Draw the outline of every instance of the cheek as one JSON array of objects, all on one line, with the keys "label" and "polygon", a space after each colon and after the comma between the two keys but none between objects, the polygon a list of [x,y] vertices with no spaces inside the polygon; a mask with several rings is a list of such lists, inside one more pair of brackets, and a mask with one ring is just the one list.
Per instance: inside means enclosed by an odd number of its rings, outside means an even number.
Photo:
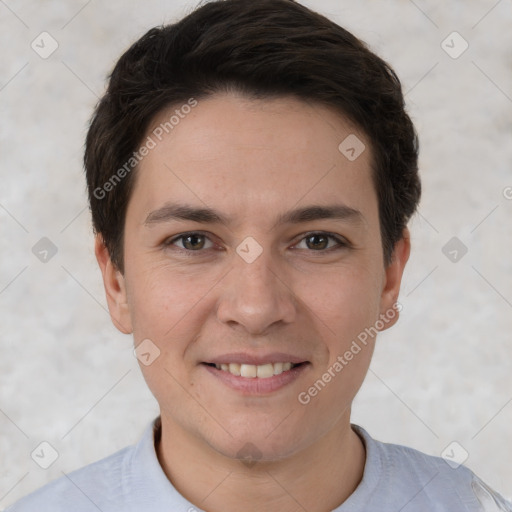
[{"label": "cheek", "polygon": [[140,364],[141,371],[148,386],[159,402],[165,403],[168,410],[177,413],[176,404],[182,404],[187,397],[183,394],[183,385],[193,394],[197,394],[191,374],[194,363],[190,349],[206,318],[209,305],[205,297],[212,285],[209,280],[189,275],[184,275],[171,269],[157,266],[139,265],[145,271],[132,274],[130,284],[131,293],[130,308],[132,317],[135,346],[148,338],[157,348],[158,357],[148,365]]},{"label": "cheek", "polygon": [[[311,297],[310,306],[316,305],[313,310],[320,321],[326,351],[324,363],[319,367],[312,380],[311,396],[313,407],[319,415],[328,414],[329,403],[347,406],[360,388],[368,369],[374,349],[375,333],[371,328],[379,317],[380,296],[379,273],[369,267],[360,267],[355,269],[333,272],[330,278],[323,282],[322,290],[317,290]],[[323,395],[319,400],[314,399],[315,393]]]},{"label": "cheek", "polygon": [[325,359],[319,364],[299,396],[299,402],[306,407],[309,417],[320,418],[326,430],[333,426],[346,411],[363,382],[370,364],[374,347],[374,336],[370,334],[369,328],[374,325],[379,313],[379,291],[378,282],[369,271],[359,273],[338,273],[336,277],[325,281],[322,294],[319,290],[311,295],[309,305],[313,310],[320,326],[325,352]]},{"label": "cheek", "polygon": [[331,331],[331,337],[343,340],[356,336],[359,332],[375,322],[379,314],[381,289],[378,273],[373,269],[362,267],[356,269],[352,268],[334,268],[324,275],[317,275],[315,279],[305,278],[301,284],[298,294],[304,302],[322,321],[327,332]]},{"label": "cheek", "polygon": [[147,268],[144,272],[134,273],[129,283],[131,292],[130,307],[134,329],[134,334],[136,341],[148,337],[162,342],[175,337],[174,333],[181,331],[187,326],[196,325],[196,322],[190,322],[191,317],[199,315],[202,307],[201,300],[211,287],[210,280],[197,276],[187,275],[165,267],[155,267],[149,268],[140,264],[140,268]]}]

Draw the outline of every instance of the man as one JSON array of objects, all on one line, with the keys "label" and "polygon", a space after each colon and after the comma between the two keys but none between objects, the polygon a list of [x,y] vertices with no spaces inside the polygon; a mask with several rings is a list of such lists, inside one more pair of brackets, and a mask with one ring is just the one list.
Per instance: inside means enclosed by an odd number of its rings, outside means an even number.
[{"label": "man", "polygon": [[366,375],[378,332],[391,326],[398,320],[400,280],[411,250],[407,224],[419,201],[418,144],[414,128],[406,112],[399,80],[389,66],[346,30],[291,0],[227,0],[208,3],[174,25],[152,29],[122,56],[111,75],[108,90],[98,105],[87,136],[85,164],[98,258],[113,324],[123,333],[132,334],[145,380],[160,405],[160,414],[136,445],[57,480],[14,505],[11,511],[236,511],[457,511],[512,510],[510,505],[462,465],[453,470],[445,461],[408,448],[374,441],[364,429],[350,423],[351,404]]}]

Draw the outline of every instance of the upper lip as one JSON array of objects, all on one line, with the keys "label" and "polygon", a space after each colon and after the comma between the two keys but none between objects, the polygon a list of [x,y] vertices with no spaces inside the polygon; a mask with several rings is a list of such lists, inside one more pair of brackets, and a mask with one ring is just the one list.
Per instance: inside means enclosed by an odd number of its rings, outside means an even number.
[{"label": "upper lip", "polygon": [[308,361],[304,358],[298,357],[293,355],[281,352],[275,352],[262,355],[263,354],[234,353],[229,353],[217,356],[205,361],[205,363],[220,364],[227,364],[234,363],[255,365],[259,365],[282,362],[289,362],[295,364],[306,362]]}]

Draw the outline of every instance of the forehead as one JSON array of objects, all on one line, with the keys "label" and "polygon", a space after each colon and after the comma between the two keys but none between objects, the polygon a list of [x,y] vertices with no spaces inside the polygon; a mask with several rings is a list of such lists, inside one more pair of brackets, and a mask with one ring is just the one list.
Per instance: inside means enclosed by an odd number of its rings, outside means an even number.
[{"label": "forehead", "polygon": [[376,212],[377,202],[372,180],[370,144],[364,134],[338,113],[324,106],[292,98],[282,98],[254,100],[234,94],[219,94],[199,101],[193,108],[181,109],[179,105],[162,111],[154,120],[147,134],[153,141],[154,147],[139,165],[133,194],[143,210],[147,211],[173,199],[185,200],[189,203],[206,204],[222,209],[227,216],[256,215],[263,217],[271,211],[300,203],[332,204],[341,202],[354,209],[366,210],[369,215]]}]

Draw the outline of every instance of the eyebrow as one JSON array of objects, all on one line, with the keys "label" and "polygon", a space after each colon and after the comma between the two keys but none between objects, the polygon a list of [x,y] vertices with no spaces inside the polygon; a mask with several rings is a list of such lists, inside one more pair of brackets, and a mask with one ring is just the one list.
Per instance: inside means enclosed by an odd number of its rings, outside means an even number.
[{"label": "eyebrow", "polygon": [[[228,225],[232,219],[213,209],[205,207],[196,207],[191,205],[183,204],[168,203],[162,207],[149,213],[144,222],[145,226],[149,226],[174,220],[182,220],[208,224],[221,224]],[[328,219],[348,221],[354,223],[361,223],[364,218],[360,211],[343,204],[334,204],[330,205],[311,205],[295,209],[284,213],[279,216],[272,229],[281,224],[297,224],[319,220]]]}]

